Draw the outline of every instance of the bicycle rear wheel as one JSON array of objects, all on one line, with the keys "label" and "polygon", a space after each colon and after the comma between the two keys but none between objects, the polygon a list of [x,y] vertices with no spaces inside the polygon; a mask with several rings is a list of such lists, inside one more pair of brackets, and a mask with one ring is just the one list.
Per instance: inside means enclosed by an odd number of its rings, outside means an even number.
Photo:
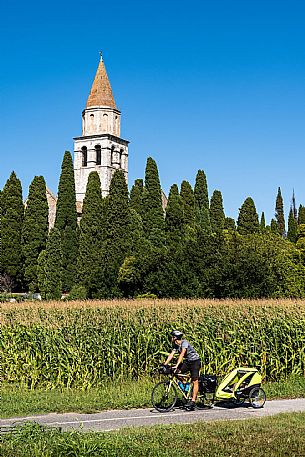
[{"label": "bicycle rear wheel", "polygon": [[152,396],[152,402],[153,406],[157,411],[162,412],[168,412],[173,408],[176,403],[177,399],[177,391],[174,385],[170,385],[170,381],[161,381],[153,387]]}]

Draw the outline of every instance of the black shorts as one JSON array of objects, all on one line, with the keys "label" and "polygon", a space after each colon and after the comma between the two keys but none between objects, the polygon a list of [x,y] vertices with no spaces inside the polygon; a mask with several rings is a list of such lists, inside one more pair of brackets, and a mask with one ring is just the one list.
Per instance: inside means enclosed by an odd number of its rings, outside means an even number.
[{"label": "black shorts", "polygon": [[185,361],[181,362],[183,363],[179,366],[179,372],[182,374],[189,372],[191,373],[191,377],[192,381],[194,381],[198,380],[199,376],[199,372],[201,365],[200,359],[198,359],[191,362]]}]

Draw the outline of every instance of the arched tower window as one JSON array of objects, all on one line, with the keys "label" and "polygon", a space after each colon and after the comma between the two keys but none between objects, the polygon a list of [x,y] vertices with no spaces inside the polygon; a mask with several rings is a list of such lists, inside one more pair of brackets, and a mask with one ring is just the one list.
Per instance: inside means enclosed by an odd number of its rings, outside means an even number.
[{"label": "arched tower window", "polygon": [[91,133],[95,132],[94,131],[94,114],[90,114],[90,121],[89,128]]},{"label": "arched tower window", "polygon": [[100,145],[96,145],[95,147],[96,155],[96,165],[101,165],[101,147]]},{"label": "arched tower window", "polygon": [[85,167],[87,166],[87,147],[83,146],[81,149],[82,153],[82,166]]},{"label": "arched tower window", "polygon": [[103,114],[103,130],[104,132],[108,132],[108,116],[105,112],[105,114]]}]

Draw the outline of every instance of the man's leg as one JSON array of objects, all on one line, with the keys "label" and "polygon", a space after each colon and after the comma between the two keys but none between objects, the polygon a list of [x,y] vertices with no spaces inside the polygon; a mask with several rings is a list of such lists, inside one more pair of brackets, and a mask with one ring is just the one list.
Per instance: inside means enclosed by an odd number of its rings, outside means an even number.
[{"label": "man's leg", "polygon": [[195,402],[197,397],[199,387],[199,383],[198,379],[196,380],[195,381],[194,379],[193,384],[192,401]]},{"label": "man's leg", "polygon": [[199,388],[199,380],[198,382],[199,376],[199,372],[201,364],[200,365],[200,360],[196,360],[190,364],[191,377],[193,385],[192,400],[189,401],[186,405],[186,409],[190,411],[194,410],[195,406],[195,403],[197,396]]}]

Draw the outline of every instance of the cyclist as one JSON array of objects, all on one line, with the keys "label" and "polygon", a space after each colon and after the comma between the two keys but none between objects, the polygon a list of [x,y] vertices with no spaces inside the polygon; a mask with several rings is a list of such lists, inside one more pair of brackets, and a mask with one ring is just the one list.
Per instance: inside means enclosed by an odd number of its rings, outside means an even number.
[{"label": "cyclist", "polygon": [[175,330],[171,332],[172,342],[172,352],[168,356],[165,362],[165,365],[168,365],[178,351],[179,355],[176,365],[174,367],[176,371],[175,372],[183,374],[187,372],[191,372],[191,379],[193,383],[192,399],[185,405],[185,408],[190,411],[194,410],[198,391],[199,383],[198,385],[199,372],[201,365],[200,358],[198,354],[193,347],[186,339],[182,339],[183,334],[180,330]]}]

